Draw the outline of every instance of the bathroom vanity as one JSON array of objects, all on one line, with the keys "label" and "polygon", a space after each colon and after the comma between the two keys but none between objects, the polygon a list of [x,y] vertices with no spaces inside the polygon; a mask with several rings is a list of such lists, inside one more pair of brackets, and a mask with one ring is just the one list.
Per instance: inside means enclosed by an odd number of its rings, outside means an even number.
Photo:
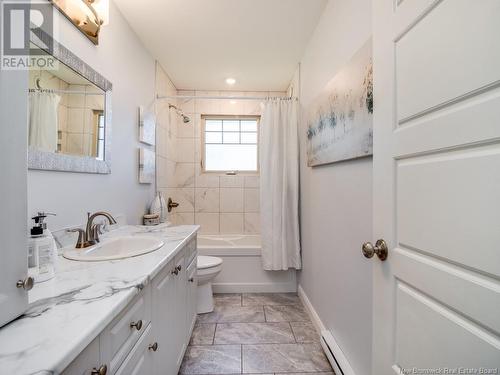
[{"label": "bathroom vanity", "polygon": [[0,329],[0,367],[5,373],[20,374],[44,373],[69,375],[138,374],[177,374],[196,319],[196,233],[199,226],[154,227],[126,226],[115,230],[103,238],[103,242],[122,236],[155,237],[165,243],[160,249],[144,255],[118,260],[94,262],[71,261],[60,257],[56,277],[48,282],[36,285],[30,293],[30,307],[26,314],[15,321]]}]

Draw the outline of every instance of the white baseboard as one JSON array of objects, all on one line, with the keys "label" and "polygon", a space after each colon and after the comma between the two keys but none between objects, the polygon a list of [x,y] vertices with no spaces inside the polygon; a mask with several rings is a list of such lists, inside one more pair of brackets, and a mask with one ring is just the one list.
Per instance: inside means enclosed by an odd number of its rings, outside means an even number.
[{"label": "white baseboard", "polygon": [[289,283],[216,283],[212,284],[214,293],[277,293],[296,292],[296,285],[294,281]]},{"label": "white baseboard", "polygon": [[298,287],[298,294],[317,331],[321,336],[321,344],[328,359],[334,370],[337,375],[356,375],[334,337],[331,333],[325,326],[310,301],[300,284]]}]

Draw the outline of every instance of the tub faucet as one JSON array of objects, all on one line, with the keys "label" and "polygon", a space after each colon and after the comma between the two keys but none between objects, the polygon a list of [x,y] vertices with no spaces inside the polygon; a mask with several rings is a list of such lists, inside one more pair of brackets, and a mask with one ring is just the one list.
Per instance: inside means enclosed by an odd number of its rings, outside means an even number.
[{"label": "tub faucet", "polygon": [[85,231],[80,228],[70,229],[69,228],[68,232],[78,232],[79,234],[76,246],[76,248],[85,248],[94,245],[99,242],[99,234],[103,232],[101,232],[102,224],[94,224],[93,222],[96,217],[102,216],[106,218],[111,225],[116,224],[116,221],[112,215],[106,212],[100,211],[93,214],[88,213],[88,217]]}]

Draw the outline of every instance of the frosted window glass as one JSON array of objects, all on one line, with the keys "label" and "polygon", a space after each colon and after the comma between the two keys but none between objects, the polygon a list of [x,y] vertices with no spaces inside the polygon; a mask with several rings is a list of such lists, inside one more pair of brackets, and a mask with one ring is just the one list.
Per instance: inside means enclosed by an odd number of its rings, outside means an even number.
[{"label": "frosted window glass", "polygon": [[208,171],[226,171],[230,170],[249,171],[257,171],[257,145],[233,145],[229,144],[215,145],[211,145],[207,144],[205,147],[205,169]]},{"label": "frosted window glass", "polygon": [[257,121],[253,120],[242,120],[241,123],[241,131],[244,132],[256,132],[257,130]]},{"label": "frosted window glass", "polygon": [[234,131],[239,132],[240,130],[240,121],[238,120],[224,120],[223,123],[223,131]]},{"label": "frosted window glass", "polygon": [[224,132],[223,138],[223,142],[224,144],[231,143],[236,144],[240,143],[240,133],[236,132]]},{"label": "frosted window glass", "polygon": [[241,143],[244,144],[256,144],[257,142],[257,133],[241,133]]},{"label": "frosted window glass", "polygon": [[207,118],[205,125],[205,130],[208,131],[222,131],[222,120],[208,120]]},{"label": "frosted window glass", "polygon": [[222,132],[206,132],[205,139],[205,141],[207,144],[212,143],[222,143]]}]

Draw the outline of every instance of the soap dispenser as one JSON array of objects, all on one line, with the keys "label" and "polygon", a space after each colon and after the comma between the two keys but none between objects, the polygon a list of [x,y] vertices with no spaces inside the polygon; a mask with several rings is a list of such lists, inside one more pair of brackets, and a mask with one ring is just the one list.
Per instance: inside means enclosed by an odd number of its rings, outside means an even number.
[{"label": "soap dispenser", "polygon": [[55,214],[42,212],[38,212],[36,216],[32,217],[34,224],[30,231],[30,236],[28,240],[28,263],[30,275],[34,277],[36,282],[42,282],[50,279],[55,276],[55,265],[57,254],[57,249],[56,244],[51,232],[47,228],[45,218],[50,215],[55,216]]}]

